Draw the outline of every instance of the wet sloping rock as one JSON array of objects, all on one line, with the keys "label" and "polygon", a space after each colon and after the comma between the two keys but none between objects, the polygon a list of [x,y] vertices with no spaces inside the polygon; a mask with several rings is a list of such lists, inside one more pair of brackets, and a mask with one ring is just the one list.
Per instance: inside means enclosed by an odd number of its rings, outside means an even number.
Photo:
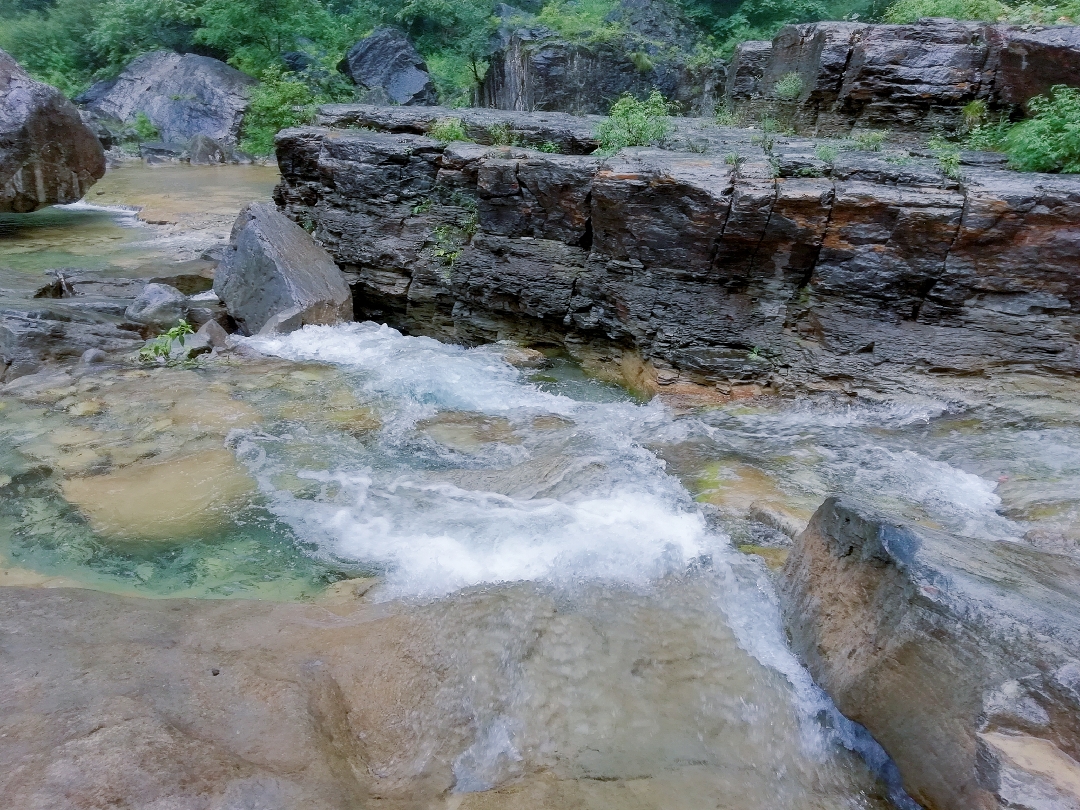
[{"label": "wet sloping rock", "polygon": [[217,269],[213,290],[224,303],[231,317],[249,334],[292,331],[308,324],[331,324],[352,318],[352,295],[340,271],[328,254],[300,227],[280,214],[269,204],[251,203],[242,210],[234,226],[229,251]]},{"label": "wet sloping rock", "polygon": [[426,64],[406,35],[398,29],[384,26],[351,47],[339,67],[359,86],[369,90],[382,89],[395,105],[432,105],[438,102],[437,92],[429,74]]},{"label": "wet sloping rock", "polygon": [[748,131],[695,124],[707,152],[630,149],[614,157],[546,154],[523,148],[441,143],[422,136],[307,128],[285,131],[277,141],[282,177],[275,198],[292,220],[315,223],[315,235],[352,279],[357,313],[414,332],[462,342],[519,339],[562,346],[582,360],[617,367],[644,387],[689,382],[727,389],[732,385],[886,388],[909,385],[928,374],[988,374],[1011,368],[1074,374],[1080,365],[1076,331],[1080,286],[1075,270],[1080,236],[1080,177],[1022,174],[991,167],[966,167],[963,181],[947,179],[934,159],[844,150],[830,165],[818,159],[812,140],[778,138],[767,155]]},{"label": "wet sloping rock", "polygon": [[[1032,30],[1012,26],[928,18],[909,25],[875,25],[841,22],[829,22],[787,26],[770,42],[745,42],[736,48],[725,96],[727,106],[757,116],[769,114],[786,118],[800,130],[824,135],[849,133],[853,128],[885,128],[901,132],[932,132],[955,129],[962,122],[962,106],[977,99],[988,103],[991,109],[1012,110],[1056,84],[1080,84],[1080,27],[1060,27]],[[802,95],[790,103],[775,98],[777,80],[794,72],[802,81]]]},{"label": "wet sloping rock", "polygon": [[607,17],[608,34],[579,40],[566,39],[542,25],[527,25],[523,12],[505,7],[504,18],[479,95],[482,106],[515,111],[561,111],[579,114],[606,114],[614,101],[626,91],[643,98],[656,88],[685,110],[696,110],[711,114],[724,91],[725,65],[719,60],[703,64],[691,57],[699,35],[677,4],[653,0],[622,0]]},{"label": "wet sloping rock", "polygon": [[783,572],[782,600],[793,647],[845,715],[865,725],[899,765],[907,791],[926,807],[938,810],[988,810],[1000,808],[1080,808],[1080,568],[1075,560],[1012,543],[981,541],[898,524],[855,503],[833,498],[826,501],[797,540]]},{"label": "wet sloping rock", "polygon": [[37,310],[0,312],[0,381],[7,382],[39,371],[48,363],[75,360],[92,349],[110,354],[131,351],[142,345],[143,339],[139,332],[126,328],[112,319],[91,312],[60,311],[43,308]]},{"label": "wet sloping rock", "polygon": [[76,100],[93,117],[107,121],[130,122],[140,113],[144,113],[158,130],[163,142],[184,144],[197,135],[204,135],[222,144],[236,144],[251,87],[256,84],[256,80],[218,60],[195,54],[178,54],[164,51],[145,54],[137,58],[116,78],[96,84]]},{"label": "wet sloping rock", "polygon": [[29,212],[46,205],[79,201],[95,181],[103,176],[106,168],[103,150],[95,135],[82,121],[76,108],[57,89],[35,81],[5,52],[0,51],[0,212]]}]

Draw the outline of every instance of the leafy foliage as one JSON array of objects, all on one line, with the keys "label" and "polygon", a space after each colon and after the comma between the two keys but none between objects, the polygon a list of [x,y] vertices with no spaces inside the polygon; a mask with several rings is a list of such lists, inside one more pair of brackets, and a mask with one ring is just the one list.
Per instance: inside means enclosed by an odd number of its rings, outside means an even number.
[{"label": "leafy foliage", "polygon": [[885,11],[884,20],[891,23],[909,23],[925,17],[945,17],[962,20],[1002,21],[1023,24],[1050,24],[1080,20],[1080,1],[1072,0],[1056,4],[1041,4],[1026,2],[1010,5],[997,0],[898,0]]},{"label": "leafy foliage", "polygon": [[249,108],[244,119],[240,149],[256,155],[267,155],[273,151],[275,134],[282,129],[309,123],[314,115],[316,99],[308,85],[273,64],[263,71],[261,83],[253,89]]},{"label": "leafy foliage", "polygon": [[640,101],[627,92],[611,106],[610,115],[596,127],[596,134],[600,142],[600,151],[608,155],[626,147],[659,144],[671,133],[672,127],[669,117],[669,105],[660,92],[654,90],[646,101]]},{"label": "leafy foliage", "polygon": [[785,101],[793,101],[799,98],[804,89],[804,82],[798,73],[790,72],[781,77],[774,85],[774,95],[779,99]]},{"label": "leafy foliage", "polygon": [[931,152],[937,159],[943,174],[947,177],[953,179],[960,179],[961,175],[960,165],[960,150],[958,145],[940,136],[934,136],[929,139],[927,145]]},{"label": "leafy foliage", "polygon": [[157,140],[161,137],[159,131],[154,125],[145,112],[140,111],[136,115],[132,124],[132,128],[140,141],[150,141]]},{"label": "leafy foliage", "polygon": [[144,345],[139,352],[139,359],[143,362],[168,361],[171,355],[174,342],[178,342],[182,348],[185,344],[185,337],[195,333],[193,328],[186,320],[181,319],[176,326]]},{"label": "leafy foliage", "polygon": [[868,130],[856,134],[853,139],[856,148],[863,151],[869,151],[880,152],[889,136],[888,130]]},{"label": "leafy foliage", "polygon": [[1011,166],[1022,171],[1080,173],[1080,89],[1059,85],[1053,87],[1048,95],[1035,97],[1028,101],[1027,108],[1032,117],[1013,126],[1003,138],[1004,151],[1008,154]]},{"label": "leafy foliage", "polygon": [[435,121],[429,129],[427,134],[434,139],[447,143],[457,141],[470,141],[462,119],[458,118],[443,118]]}]

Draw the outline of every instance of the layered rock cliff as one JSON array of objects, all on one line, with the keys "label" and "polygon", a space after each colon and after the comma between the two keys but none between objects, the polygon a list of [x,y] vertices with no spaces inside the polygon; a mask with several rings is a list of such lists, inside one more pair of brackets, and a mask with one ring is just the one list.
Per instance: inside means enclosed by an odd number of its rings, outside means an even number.
[{"label": "layered rock cliff", "polygon": [[[1080,86],[1080,27],[1060,27],[1032,30],[1026,27],[927,18],[911,25],[878,25],[832,22],[787,26],[770,42],[744,42],[736,49],[728,74],[724,100],[728,107],[755,115],[783,115],[801,132],[823,135],[845,135],[855,128],[888,128],[895,131],[930,132],[955,129],[961,124],[964,104],[976,100],[985,101],[990,109],[1010,113],[1032,97],[1057,84]],[[794,72],[801,79],[801,91],[796,99],[781,101],[774,96],[777,80]]]},{"label": "layered rock cliff", "polygon": [[[818,158],[811,140],[758,138],[751,132],[683,120],[679,137],[699,151],[627,150],[613,157],[548,154],[524,148],[442,143],[420,135],[303,128],[279,134],[278,155],[283,178],[276,199],[290,218],[308,226],[352,278],[357,318],[381,320],[406,331],[469,343],[511,338],[564,348],[595,370],[607,370],[645,389],[693,382],[727,391],[733,385],[904,388],[920,374],[988,374],[1004,368],[1074,373],[1080,366],[1077,313],[1080,308],[1080,177],[1020,174],[993,165],[993,156],[971,155],[960,180],[948,179],[932,157],[841,150],[830,164]],[[528,129],[530,115],[519,115],[518,130]]]}]

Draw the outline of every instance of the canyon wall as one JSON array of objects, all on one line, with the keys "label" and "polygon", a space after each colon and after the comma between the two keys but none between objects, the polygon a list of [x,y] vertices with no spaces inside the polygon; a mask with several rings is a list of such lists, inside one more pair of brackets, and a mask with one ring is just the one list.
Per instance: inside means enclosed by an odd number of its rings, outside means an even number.
[{"label": "canyon wall", "polygon": [[[287,215],[310,229],[352,279],[357,318],[383,321],[409,332],[467,343],[509,339],[561,347],[595,370],[607,370],[644,389],[689,383],[730,391],[731,386],[904,388],[927,374],[988,374],[1004,369],[1074,374],[1080,367],[1080,177],[1015,173],[994,165],[991,155],[971,155],[959,181],[946,177],[932,157],[841,150],[830,163],[819,158],[813,140],[780,138],[765,144],[751,132],[683,120],[680,132],[700,138],[693,152],[629,149],[613,157],[549,154],[525,148],[441,143],[425,136],[309,127],[284,131],[277,140],[282,179],[275,196]],[[528,130],[530,115],[517,113],[519,131]],[[372,121],[360,109],[353,122]]]},{"label": "canyon wall", "polygon": [[[1037,28],[927,18],[911,25],[873,25],[849,22],[827,22],[785,26],[771,42],[753,41],[739,44],[729,67],[724,100],[727,107],[755,116],[767,114],[787,118],[799,131],[821,135],[847,135],[853,128],[886,128],[894,131],[927,133],[956,130],[962,124],[964,104],[977,100],[985,102],[990,110],[1015,113],[1027,100],[1057,84],[1080,86],[1080,26]],[[797,98],[777,100],[775,83],[792,72],[802,80]]]}]

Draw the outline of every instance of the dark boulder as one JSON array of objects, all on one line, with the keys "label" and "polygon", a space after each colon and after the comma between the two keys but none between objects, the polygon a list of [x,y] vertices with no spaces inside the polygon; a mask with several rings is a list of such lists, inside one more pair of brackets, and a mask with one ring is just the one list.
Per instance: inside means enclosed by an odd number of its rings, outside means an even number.
[{"label": "dark boulder", "polygon": [[938,810],[995,810],[1007,808],[1070,810],[1080,805],[1080,567],[1076,560],[1018,544],[959,537],[899,523],[854,503],[831,497],[817,511],[786,561],[780,590],[785,617],[794,650],[844,714],[866,726],[899,766],[906,791],[926,807]]},{"label": "dark boulder", "polygon": [[82,121],[76,108],[56,88],[34,81],[6,52],[0,51],[0,212],[29,212],[46,205],[75,202],[82,198],[93,183],[104,175],[106,167],[103,149],[97,137]]},{"label": "dark boulder", "polygon": [[229,151],[218,142],[207,136],[200,134],[195,136],[189,141],[185,150],[190,163],[197,165],[218,164],[229,162],[230,156]]},{"label": "dark boulder", "polygon": [[1018,105],[1037,95],[1046,93],[1053,85],[1062,84],[1080,88],[1080,26],[1050,28],[1038,31],[1006,29],[1000,53],[1000,60],[995,80],[995,94],[1001,102]]},{"label": "dark boulder", "polygon": [[271,204],[251,203],[242,210],[233,227],[230,250],[217,270],[213,290],[224,303],[230,315],[247,334],[293,331],[307,324],[331,324],[352,318],[352,297],[343,275],[328,253],[315,242],[307,232],[281,214]]},{"label": "dark boulder", "polygon": [[92,116],[107,121],[131,122],[141,111],[158,130],[163,142],[185,143],[196,135],[204,135],[224,144],[236,143],[251,89],[256,80],[220,61],[202,55],[155,52],[138,57],[115,79],[96,84],[75,100]]},{"label": "dark boulder", "polygon": [[404,33],[394,28],[386,27],[378,29],[369,36],[353,45],[338,68],[345,73],[359,86],[369,90],[383,89],[393,103],[401,105],[430,105],[438,103],[437,92],[429,74],[426,64]]}]

